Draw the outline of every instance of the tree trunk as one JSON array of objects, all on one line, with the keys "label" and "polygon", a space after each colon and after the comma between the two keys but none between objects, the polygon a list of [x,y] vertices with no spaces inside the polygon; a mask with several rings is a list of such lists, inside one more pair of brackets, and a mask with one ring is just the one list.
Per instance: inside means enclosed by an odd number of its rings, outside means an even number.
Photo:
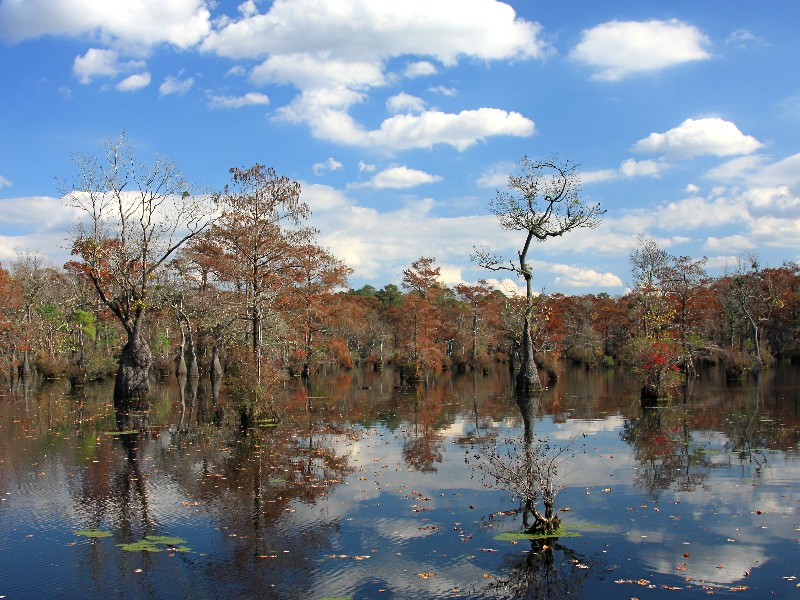
[{"label": "tree trunk", "polygon": [[542,390],[541,382],[536,367],[533,355],[533,346],[530,331],[530,316],[529,311],[526,311],[523,328],[522,343],[522,364],[516,378],[515,390],[518,395],[530,395]]},{"label": "tree trunk", "polygon": [[210,378],[213,383],[221,381],[223,373],[222,365],[219,359],[219,348],[216,342],[212,345],[210,368],[209,366]]},{"label": "tree trunk", "polygon": [[122,351],[120,362],[116,377],[114,393],[114,402],[124,402],[136,399],[142,399],[149,394],[149,372],[151,364],[151,353],[148,345],[139,335],[137,326],[128,335],[128,340]]}]

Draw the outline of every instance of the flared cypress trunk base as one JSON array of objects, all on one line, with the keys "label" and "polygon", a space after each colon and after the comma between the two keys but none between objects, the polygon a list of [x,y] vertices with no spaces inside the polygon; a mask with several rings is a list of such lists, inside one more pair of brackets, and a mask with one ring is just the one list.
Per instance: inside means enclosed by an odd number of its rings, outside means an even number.
[{"label": "flared cypress trunk base", "polygon": [[143,400],[150,392],[149,374],[151,363],[151,354],[148,344],[138,336],[130,336],[122,351],[115,381],[114,398],[115,402],[129,402],[133,400]]}]

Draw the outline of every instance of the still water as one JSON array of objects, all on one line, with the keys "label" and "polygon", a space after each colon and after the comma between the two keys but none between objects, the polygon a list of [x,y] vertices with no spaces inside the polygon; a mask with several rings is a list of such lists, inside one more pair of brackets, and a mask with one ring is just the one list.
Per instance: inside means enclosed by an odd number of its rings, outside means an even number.
[{"label": "still water", "polygon": [[571,367],[539,400],[534,432],[555,445],[571,443],[574,455],[560,472],[559,515],[576,536],[544,541],[496,539],[501,534],[522,529],[518,503],[476,469],[476,458],[488,447],[519,435],[523,422],[505,369],[486,375],[445,375],[418,389],[399,389],[393,372],[337,372],[317,379],[308,390],[295,381],[273,400],[280,420],[264,418],[244,432],[226,402],[224,385],[217,401],[204,381],[181,390],[174,380],[158,384],[150,404],[125,421],[114,415],[110,387],[98,385],[72,392],[60,381],[5,390],[0,397],[0,598],[224,598],[641,598],[729,596],[756,598],[800,598],[800,367],[779,364],[760,378],[730,385],[713,369],[662,406],[642,408],[633,382],[617,371],[586,371]]}]

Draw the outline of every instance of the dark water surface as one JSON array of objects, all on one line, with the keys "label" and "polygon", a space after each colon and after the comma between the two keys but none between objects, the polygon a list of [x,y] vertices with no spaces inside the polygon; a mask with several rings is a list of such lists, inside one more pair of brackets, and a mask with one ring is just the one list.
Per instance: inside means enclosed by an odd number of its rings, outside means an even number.
[{"label": "dark water surface", "polygon": [[503,368],[487,376],[443,376],[422,389],[397,389],[392,371],[337,373],[318,379],[309,391],[296,384],[275,400],[281,421],[262,420],[244,433],[226,403],[224,386],[217,405],[204,381],[180,394],[174,380],[157,386],[150,405],[124,422],[114,414],[109,386],[93,386],[70,394],[62,381],[4,392],[0,397],[0,598],[301,598],[657,598],[722,596],[800,598],[800,414],[800,368],[781,364],[761,377],[730,386],[712,370],[664,406],[646,409],[638,401],[635,384],[615,371],[588,372],[571,368],[539,401],[535,432],[558,446],[574,438],[575,457],[562,469],[561,518],[581,535],[546,541],[502,541],[495,536],[522,528],[517,502],[490,486],[475,465],[483,446],[520,434],[522,419]]}]

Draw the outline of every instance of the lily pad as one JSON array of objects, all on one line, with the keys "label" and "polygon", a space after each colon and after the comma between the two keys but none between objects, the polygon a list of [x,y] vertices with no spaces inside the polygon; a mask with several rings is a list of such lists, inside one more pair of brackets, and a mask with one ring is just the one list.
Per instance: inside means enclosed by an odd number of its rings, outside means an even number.
[{"label": "lily pad", "polygon": [[139,541],[130,543],[118,544],[121,549],[134,552],[159,552],[167,550],[178,552],[190,552],[191,548],[184,546],[185,540],[177,537],[150,535]]},{"label": "lily pad", "polygon": [[76,535],[92,538],[102,538],[111,537],[113,532],[96,529],[84,529],[72,532]]},{"label": "lily pad", "polygon": [[560,526],[553,534],[534,534],[523,532],[505,532],[495,537],[494,539],[500,541],[508,541],[531,540],[566,537],[578,537],[581,535],[577,532]]}]

